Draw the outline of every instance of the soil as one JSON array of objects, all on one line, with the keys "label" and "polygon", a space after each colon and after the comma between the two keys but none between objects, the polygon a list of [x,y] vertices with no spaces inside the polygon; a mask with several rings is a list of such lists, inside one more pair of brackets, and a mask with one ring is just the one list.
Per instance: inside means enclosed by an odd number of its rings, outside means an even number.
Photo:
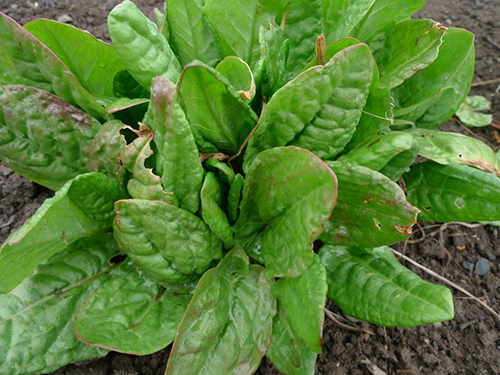
[{"label": "soil", "polygon": [[[386,329],[365,323],[357,324],[375,331],[375,335],[344,329],[328,318],[325,324],[323,342],[324,352],[318,358],[316,373],[321,374],[467,374],[500,374],[500,323],[474,301],[453,289],[456,315],[452,321],[411,328]],[[427,223],[420,223],[424,230],[416,230],[410,241],[395,247],[425,266],[464,288],[490,305],[495,311],[500,311],[500,244],[499,229],[491,226],[468,227],[460,224],[431,226]],[[476,35],[476,72],[473,82],[478,84],[470,93],[484,96],[491,101],[494,118],[500,121],[500,83],[482,83],[500,78],[500,0],[428,0],[426,6],[417,16],[421,18],[432,18],[448,26],[465,28]],[[106,24],[107,13],[117,4],[117,0],[90,1],[83,3],[72,0],[11,1],[0,0],[0,9],[22,24],[36,18],[56,19],[65,15],[71,17],[71,23],[104,40],[109,40]],[[46,198],[52,195],[50,191],[19,176],[0,163],[0,243],[4,242],[8,234],[19,228]],[[143,375],[164,374],[169,348],[148,356],[136,357],[112,352],[104,358],[83,364],[66,366],[52,374],[56,375],[77,375],[132,374]],[[485,141],[497,151],[500,147],[500,139],[497,128],[490,126],[480,129],[467,130],[453,119],[445,125],[445,129],[468,133]],[[481,258],[483,263],[490,263],[491,269],[484,277],[464,269],[464,261],[474,264]],[[135,0],[134,2],[152,19],[154,7],[161,7],[162,1],[146,0]],[[269,361],[264,360],[257,374],[280,374]],[[411,265],[404,264],[423,278],[435,283],[440,283]],[[328,306],[335,314],[343,314],[331,301]]]}]

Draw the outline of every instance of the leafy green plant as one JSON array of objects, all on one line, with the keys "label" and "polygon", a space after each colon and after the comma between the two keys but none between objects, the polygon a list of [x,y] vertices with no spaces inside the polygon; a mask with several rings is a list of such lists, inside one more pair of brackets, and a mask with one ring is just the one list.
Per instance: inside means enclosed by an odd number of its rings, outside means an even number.
[{"label": "leafy green plant", "polygon": [[[158,26],[146,18],[131,1],[126,0],[109,14],[111,46],[72,26],[39,19],[22,26],[0,13],[0,157],[11,169],[57,192],[0,248],[0,372],[4,374],[46,373],[68,363],[105,355],[108,350],[143,355],[164,348],[175,340],[166,373],[252,374],[265,354],[283,373],[312,375],[320,346],[327,295],[349,315],[384,326],[412,326],[453,318],[452,295],[447,288],[422,281],[399,263],[388,246],[408,238],[420,210],[420,219],[432,221],[500,221],[500,185],[497,156],[484,143],[462,135],[433,130],[452,116],[467,95],[474,70],[474,36],[463,29],[446,28],[431,20],[409,20],[412,13],[422,8],[423,0],[320,1],[166,0],[166,14],[156,13]],[[418,155],[430,159],[409,169]]]},{"label": "leafy green plant", "polygon": [[485,97],[476,95],[474,96],[468,96],[461,105],[459,109],[457,110],[456,115],[460,120],[463,124],[469,127],[481,127],[489,125],[492,123],[493,119],[491,114],[485,114],[480,112],[492,109],[491,108],[491,104]]}]

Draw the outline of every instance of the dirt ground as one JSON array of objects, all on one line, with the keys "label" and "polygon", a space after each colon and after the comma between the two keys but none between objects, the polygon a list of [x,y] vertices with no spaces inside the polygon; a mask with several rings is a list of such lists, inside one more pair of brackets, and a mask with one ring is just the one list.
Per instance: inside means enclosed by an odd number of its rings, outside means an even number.
[{"label": "dirt ground", "polygon": [[[452,290],[454,295],[456,316],[452,321],[413,328],[386,329],[363,323],[362,327],[371,329],[377,334],[369,335],[360,331],[351,331],[340,327],[330,319],[326,320],[323,342],[324,353],[318,357],[316,374],[356,375],[361,374],[472,374],[500,374],[500,322],[475,302],[456,290]],[[424,230],[417,230],[411,240],[396,246],[398,250],[464,288],[487,303],[495,310],[500,312],[500,244],[499,229],[491,226],[477,226],[472,228],[459,224],[443,226],[420,223]],[[476,35],[476,71],[472,93],[482,95],[491,101],[494,118],[500,121],[500,82],[487,83],[500,77],[500,0],[429,0],[417,17],[434,19],[448,26],[467,28]],[[22,24],[36,18],[56,19],[68,15],[75,26],[86,29],[99,38],[109,39],[106,24],[106,15],[118,1],[108,0],[81,2],[74,0],[7,1],[0,0],[0,9]],[[0,163],[0,244],[30,216],[51,192],[17,175]],[[56,375],[119,375],[151,375],[164,373],[169,348],[149,356],[138,357],[112,353],[101,359],[78,366],[70,365],[52,373]],[[497,151],[500,147],[499,129],[492,126],[481,129],[467,130],[454,119],[445,125],[446,129],[473,135],[485,141]],[[133,0],[152,19],[154,6],[160,6],[162,1],[146,0]],[[267,375],[280,373],[265,359],[257,373]],[[472,270],[479,260],[482,265],[490,265],[490,270],[483,276],[477,275],[477,268]],[[406,264],[411,269],[425,279],[439,283],[415,268]],[[335,314],[343,314],[332,302],[329,307]],[[377,366],[382,373],[366,364],[366,360]]]}]

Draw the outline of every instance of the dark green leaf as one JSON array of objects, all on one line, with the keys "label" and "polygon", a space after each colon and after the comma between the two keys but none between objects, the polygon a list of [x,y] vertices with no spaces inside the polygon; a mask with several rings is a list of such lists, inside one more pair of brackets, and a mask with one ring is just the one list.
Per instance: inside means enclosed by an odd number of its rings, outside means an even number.
[{"label": "dark green leaf", "polygon": [[383,174],[393,181],[397,181],[401,177],[403,173],[409,171],[409,168],[415,161],[420,149],[420,146],[418,142],[414,141],[411,148],[397,155],[390,160],[380,171]]},{"label": "dark green leaf", "polygon": [[306,150],[294,147],[281,147],[264,151],[258,155],[249,170],[245,180],[240,216],[234,227],[236,245],[246,249],[248,254],[266,264],[266,277],[297,277],[304,273],[312,263],[314,254],[312,248],[313,241],[318,237],[336,202],[337,190],[337,182],[335,176],[329,167],[313,154]]},{"label": "dark green leaf", "polygon": [[407,189],[408,201],[422,210],[418,217],[425,221],[437,221],[441,222],[460,221],[495,221],[500,220],[500,179],[493,174],[485,172],[469,166],[453,164],[442,165],[429,161],[415,165],[408,174],[403,175]]},{"label": "dark green leaf", "polygon": [[273,318],[276,312],[276,303],[271,291],[271,283],[264,278],[264,268],[256,265],[248,266],[248,259],[242,250],[236,248],[227,254],[218,267],[208,271],[200,281],[180,327],[168,364],[166,374],[228,374],[252,374],[257,368],[271,340]]},{"label": "dark green leaf", "polygon": [[87,32],[77,29],[70,25],[49,20],[43,19],[38,19],[25,25],[25,29],[28,31],[49,48],[69,69],[84,88],[93,94],[110,96],[114,96],[113,81],[116,74],[121,70],[125,69],[114,48],[110,45],[98,40]]},{"label": "dark green leaf", "polygon": [[135,99],[133,98],[146,98],[150,96],[149,90],[147,90],[143,87],[133,78],[127,70],[122,70],[115,75],[113,83],[113,89],[115,97]]},{"label": "dark green leaf", "polygon": [[20,374],[47,373],[67,364],[88,359],[104,356],[108,351],[87,345],[78,340],[72,330],[72,322],[81,304],[109,278],[108,272],[114,267],[108,262],[117,249],[111,235],[100,235],[92,238],[82,239],[68,246],[65,251],[55,255],[36,269],[35,273],[6,295],[0,295],[0,344],[2,348],[0,352],[0,373],[5,374]]},{"label": "dark green leaf", "polygon": [[218,171],[219,178],[221,178],[223,182],[230,184],[234,181],[235,177],[234,171],[233,171],[232,167],[225,163],[220,161],[215,158],[211,158],[207,160],[205,164],[208,169],[214,171],[214,172]]},{"label": "dark green leaf", "polygon": [[231,184],[228,194],[228,207],[227,207],[229,219],[231,223],[235,223],[238,218],[239,214],[239,206],[241,198],[242,191],[244,184],[244,179],[241,174],[237,174],[234,180]]},{"label": "dark green leaf", "polygon": [[321,261],[327,269],[328,295],[346,314],[371,323],[390,327],[395,326],[408,327],[452,319],[454,314],[453,302],[450,290],[443,286],[429,283],[423,280],[400,264],[387,246],[374,249],[372,253],[363,255],[351,253],[341,246],[334,246],[324,245],[319,252]]},{"label": "dark green leaf", "polygon": [[360,166],[353,166],[339,162],[326,162],[334,171],[338,179],[338,197],[337,204],[320,238],[324,242],[330,244],[355,245],[370,247],[393,244],[407,239],[412,232],[412,227],[415,223],[417,214],[419,210],[408,203],[402,190],[398,185],[383,175],[370,169]]}]

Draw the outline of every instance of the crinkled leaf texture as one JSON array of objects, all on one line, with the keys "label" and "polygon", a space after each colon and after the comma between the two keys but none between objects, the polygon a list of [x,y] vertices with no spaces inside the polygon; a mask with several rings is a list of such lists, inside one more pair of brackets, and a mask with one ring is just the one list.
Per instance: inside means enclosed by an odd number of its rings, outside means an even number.
[{"label": "crinkled leaf texture", "polygon": [[235,248],[229,252],[216,268],[207,271],[200,281],[179,329],[169,360],[166,375],[191,373],[195,374],[252,374],[257,368],[271,341],[273,318],[276,312],[276,301],[271,291],[271,284],[264,276],[264,269],[257,265],[248,266],[248,258],[241,249]]},{"label": "crinkled leaf texture", "polygon": [[431,161],[415,165],[408,174],[403,175],[407,189],[408,201],[422,210],[418,218],[427,221],[437,221],[441,222],[462,221],[468,222],[477,221],[495,221],[500,220],[500,179],[492,173],[488,173],[469,166],[455,164],[441,165]]},{"label": "crinkled leaf texture", "polygon": [[493,114],[488,114],[480,113],[480,111],[489,110],[491,109],[491,102],[484,97],[479,95],[475,95],[466,97],[464,101],[460,106],[456,112],[456,115],[460,120],[463,124],[469,127],[481,127],[489,125],[493,120]]},{"label": "crinkled leaf texture", "polygon": [[115,207],[117,214],[114,224],[114,233],[122,251],[135,261],[151,279],[167,287],[172,283],[189,283],[194,281],[209,268],[213,260],[222,258],[222,244],[203,221],[196,216],[182,209],[161,201],[155,201],[133,199],[117,201]]},{"label": "crinkled leaf texture", "polygon": [[355,130],[367,98],[371,81],[373,77],[373,58],[367,45],[359,44],[347,48],[339,52],[324,66],[316,66],[302,73],[275,93],[264,110],[259,126],[249,141],[245,157],[244,170],[248,170],[253,160],[261,151],[274,147],[290,145],[306,148],[325,160],[332,158],[340,152],[350,140]]},{"label": "crinkled leaf texture", "polygon": [[336,174],[338,181],[338,195],[337,204],[330,218],[325,226],[325,230],[319,239],[328,244],[351,245],[357,245],[367,247],[390,245],[407,239],[412,232],[412,227],[415,223],[417,214],[419,210],[408,203],[404,193],[398,185],[382,174],[362,166],[353,166],[339,162],[326,162]]},{"label": "crinkled leaf texture", "polygon": [[80,238],[98,235],[111,231],[114,214],[113,207],[115,201],[128,195],[119,183],[102,174],[96,173],[88,173],[77,177],[70,181],[59,190],[53,198],[47,199],[34,216],[27,220],[21,228],[9,236],[4,244],[0,249],[0,293],[7,293],[33,272],[36,267]]},{"label": "crinkled leaf texture", "polygon": [[327,271],[328,295],[345,313],[356,318],[379,325],[391,327],[395,326],[408,327],[452,319],[454,314],[453,302],[450,290],[444,286],[431,284],[423,280],[400,264],[387,246],[373,249],[372,253],[366,254],[350,252],[346,247],[325,245],[320,249],[319,256]]},{"label": "crinkled leaf texture", "polygon": [[96,346],[121,352],[139,355],[145,355],[158,351],[170,344],[174,339],[183,316],[192,297],[190,292],[179,292],[175,290],[167,290],[152,282],[137,269],[132,260],[119,266],[114,272],[114,278],[105,282],[94,294],[82,304],[75,319],[73,327],[74,332],[81,341]]},{"label": "crinkled leaf texture", "polygon": [[48,92],[31,87],[19,85],[0,86],[0,157],[7,165],[20,174],[40,184],[56,190],[72,178],[92,170],[85,154],[86,147],[101,126],[99,122],[84,112]]},{"label": "crinkled leaf texture", "polygon": [[320,234],[335,205],[337,196],[337,180],[331,169],[310,151],[291,146],[270,149],[259,154],[248,171],[243,190],[243,197],[240,207],[241,211],[239,219],[234,226],[236,246],[244,248],[250,256],[264,263],[266,267],[266,277],[297,277],[304,273],[312,263],[314,253],[312,247],[314,241]]},{"label": "crinkled leaf texture", "polygon": [[68,364],[105,355],[108,351],[87,345],[78,340],[72,330],[72,322],[82,302],[88,298],[107,280],[112,276],[108,274],[114,267],[108,261],[116,254],[117,248],[111,234],[106,234],[79,240],[68,246],[66,250],[54,256],[38,267],[34,273],[9,293],[0,296],[0,361],[0,374],[19,374],[46,373]]}]

